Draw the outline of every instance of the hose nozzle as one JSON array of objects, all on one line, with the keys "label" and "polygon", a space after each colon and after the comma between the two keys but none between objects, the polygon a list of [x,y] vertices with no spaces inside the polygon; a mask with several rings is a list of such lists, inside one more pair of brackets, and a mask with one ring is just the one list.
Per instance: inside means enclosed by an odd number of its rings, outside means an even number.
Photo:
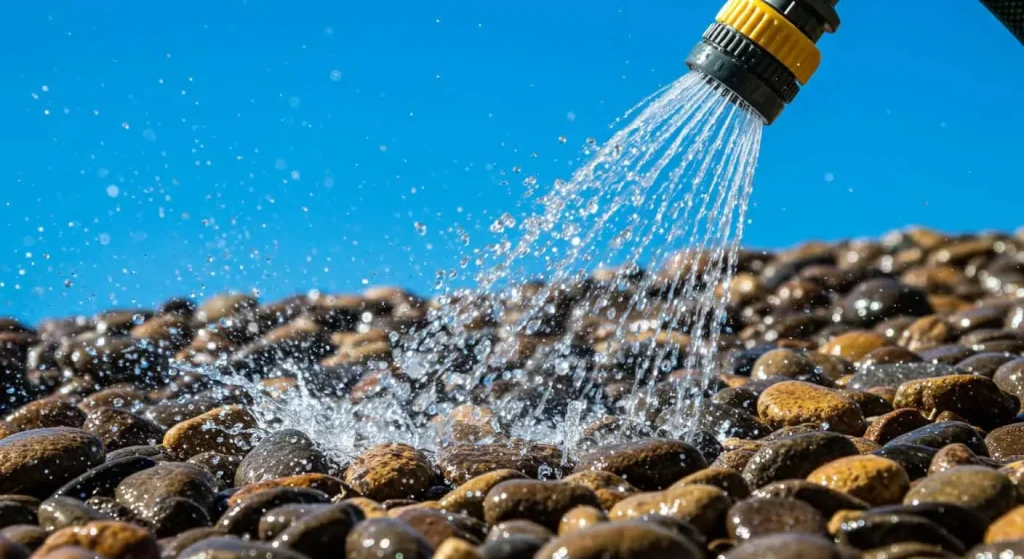
[{"label": "hose nozzle", "polygon": [[685,61],[688,66],[725,86],[763,117],[767,124],[771,124],[798,93],[800,86],[806,84],[818,67],[821,56],[816,44],[825,32],[833,33],[839,26],[840,20],[835,8],[836,0],[729,0]]}]

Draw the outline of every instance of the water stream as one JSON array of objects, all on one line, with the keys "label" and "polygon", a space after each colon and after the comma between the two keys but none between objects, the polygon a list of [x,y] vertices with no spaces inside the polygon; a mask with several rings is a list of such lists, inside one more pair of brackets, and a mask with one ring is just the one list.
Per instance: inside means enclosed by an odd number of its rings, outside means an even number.
[{"label": "water stream", "polygon": [[[365,364],[380,375],[376,392],[358,403],[320,391],[309,367],[279,365],[278,373],[299,379],[299,389],[272,397],[245,376],[223,365],[205,373],[243,387],[257,400],[253,408],[264,424],[302,429],[332,452],[349,456],[371,443],[399,441],[434,449],[451,438],[451,411],[468,403],[493,412],[493,420],[507,435],[562,445],[571,455],[587,445],[657,434],[685,438],[694,431],[695,410],[714,375],[718,337],[727,326],[725,293],[734,269],[761,140],[762,120],[727,91],[692,72],[650,96],[617,122],[623,126],[604,144],[588,143],[585,163],[570,179],[556,181],[534,200],[536,211],[522,216],[503,215],[490,227],[497,241],[459,256],[475,279],[473,288],[447,287],[443,273],[426,325],[400,336],[392,334],[393,360]],[[524,180],[530,198],[542,189],[534,178]],[[545,270],[541,278],[527,275],[533,269]]]}]

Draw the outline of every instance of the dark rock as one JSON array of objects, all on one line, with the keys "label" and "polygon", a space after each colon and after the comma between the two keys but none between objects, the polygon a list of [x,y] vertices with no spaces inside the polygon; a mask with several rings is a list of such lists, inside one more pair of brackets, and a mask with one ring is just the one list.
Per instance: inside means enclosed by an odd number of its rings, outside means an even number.
[{"label": "dark rock", "polygon": [[893,505],[874,508],[868,512],[873,515],[910,514],[925,518],[937,524],[955,537],[967,547],[973,546],[981,542],[984,537],[989,520],[974,512],[954,504],[944,503],[922,503],[917,505]]},{"label": "dark rock", "polygon": [[487,541],[476,549],[487,559],[534,559],[536,555],[543,546],[544,542],[532,537],[519,535],[502,539]]},{"label": "dark rock", "polygon": [[870,365],[862,368],[853,376],[847,384],[847,388],[857,390],[866,390],[873,387],[883,386],[896,387],[908,381],[939,377],[960,372],[951,365],[921,362],[917,363],[910,363],[880,364]]},{"label": "dark rock", "polygon": [[406,524],[397,520],[385,518],[363,520],[348,532],[346,547],[347,559],[378,559],[383,558],[400,559],[428,559],[433,555],[433,551],[423,537]]},{"label": "dark rock", "polygon": [[890,442],[880,449],[870,453],[896,462],[906,471],[911,481],[927,476],[932,460],[939,449],[916,444],[903,444]]},{"label": "dark rock", "polygon": [[295,521],[309,514],[329,508],[334,505],[319,503],[312,504],[287,504],[269,510],[261,517],[258,526],[259,539],[269,541],[274,539],[288,528]]},{"label": "dark rock", "polygon": [[0,529],[5,528],[9,526],[23,524],[37,524],[37,512],[32,508],[22,503],[0,499]]},{"label": "dark rock", "polygon": [[106,450],[115,450],[127,447],[159,443],[163,436],[163,429],[151,421],[125,410],[110,408],[99,408],[90,412],[82,425],[82,429],[95,435],[103,442]]},{"label": "dark rock", "polygon": [[634,443],[624,443],[607,446],[583,456],[577,466],[576,471],[595,470],[605,471],[618,475],[633,485],[643,490],[657,490],[662,489],[690,474],[707,467],[707,462],[697,449],[682,441],[662,439],[653,439]]},{"label": "dark rock", "polygon": [[281,487],[253,494],[230,508],[222,514],[215,526],[227,533],[240,536],[257,537],[260,518],[268,511],[283,505],[291,504],[326,503],[330,500],[321,492],[309,489]]},{"label": "dark rock", "polygon": [[536,553],[536,559],[554,559],[564,557],[570,557],[574,559],[625,559],[635,557],[642,557],[652,559],[698,559],[704,556],[702,551],[692,542],[661,526],[650,522],[636,521],[621,521],[623,522],[603,523],[564,535],[550,542]]},{"label": "dark rock", "polygon": [[962,443],[966,445],[974,452],[980,456],[988,456],[988,451],[984,440],[980,434],[969,425],[965,423],[952,421],[947,421],[924,426],[899,436],[889,441],[885,446],[902,445],[919,445],[937,449],[956,443]]},{"label": "dark rock", "polygon": [[869,506],[861,500],[829,488],[800,479],[791,479],[768,484],[752,492],[751,497],[767,500],[776,500],[795,499],[807,503],[819,511],[824,518],[829,519],[837,512],[841,510],[865,510]]},{"label": "dark rock", "polygon": [[54,492],[53,496],[63,496],[83,500],[96,496],[113,497],[115,489],[126,477],[146,469],[156,466],[157,462],[150,458],[143,456],[127,456],[127,457],[110,460],[93,468],[62,486]]},{"label": "dark rock", "polygon": [[937,545],[954,553],[961,554],[965,551],[963,544],[937,524],[923,517],[910,514],[885,514],[881,515],[869,514],[850,521],[842,523],[836,535],[837,541],[859,549],[867,550],[897,543],[911,541],[928,544]]},{"label": "dark rock", "polygon": [[51,532],[72,526],[83,525],[89,522],[99,520],[110,520],[110,517],[90,507],[82,501],[67,497],[55,497],[42,502],[38,512],[38,522],[41,527]]},{"label": "dark rock", "polygon": [[102,462],[104,455],[102,443],[94,436],[82,430],[64,427],[26,431],[0,439],[0,493],[20,493],[44,499],[63,484]]},{"label": "dark rock", "polygon": [[724,554],[724,559],[849,559],[856,558],[856,554],[852,556],[843,553],[829,540],[817,535],[797,533],[780,533],[766,536],[744,543]]},{"label": "dark rock", "polygon": [[737,503],[728,511],[726,527],[729,534],[733,539],[745,540],[780,532],[797,532],[823,535],[827,535],[825,518],[817,509],[802,501],[794,499],[765,498],[754,498]]},{"label": "dark rock", "polygon": [[157,502],[169,498],[178,497],[192,501],[205,510],[211,510],[215,500],[217,483],[211,474],[202,468],[190,464],[166,462],[138,472],[127,477],[115,488],[115,497],[117,501],[131,510],[142,519],[149,521],[157,510]]},{"label": "dark rock", "polygon": [[501,443],[454,445],[443,448],[439,453],[437,465],[445,479],[454,484],[461,484],[472,478],[495,470],[504,469],[519,471],[529,477],[536,478],[540,476],[542,469],[550,471],[550,476],[557,478],[572,471],[572,465],[559,447],[552,445],[537,444],[522,440],[514,440],[507,443]]},{"label": "dark rock", "polygon": [[286,547],[310,557],[326,557],[335,555],[346,546],[346,539],[355,525],[363,519],[361,511],[349,504],[339,503],[326,508],[314,511],[295,520],[274,539],[276,545]]},{"label": "dark rock", "polygon": [[923,316],[933,313],[925,293],[916,288],[904,285],[893,279],[880,278],[865,281],[853,288],[842,301],[835,317],[843,322],[861,327],[870,327],[886,319],[900,315],[911,316]]},{"label": "dark rock", "polygon": [[1017,501],[1017,489],[1005,475],[995,470],[981,466],[962,466],[929,476],[914,485],[904,498],[904,505],[918,505],[922,503],[946,503],[958,505],[993,521],[1014,506]]},{"label": "dark rock", "polygon": [[177,555],[177,559],[234,559],[259,557],[261,559],[310,559],[303,555],[288,549],[251,541],[247,541],[231,537],[203,537],[198,541],[190,545]]},{"label": "dark rock", "polygon": [[797,435],[764,444],[748,461],[742,472],[751,488],[760,488],[772,482],[795,478],[803,478],[819,466],[838,458],[859,454],[856,446],[844,436],[833,433],[820,432]]},{"label": "dark rock", "polygon": [[330,473],[328,461],[324,455],[304,433],[289,429],[276,432],[269,435],[257,444],[241,461],[233,478],[235,486],[240,486],[292,475],[307,473]]},{"label": "dark rock", "polygon": [[523,480],[507,480],[493,487],[484,499],[484,516],[488,524],[492,526],[503,521],[518,519],[529,519],[556,532],[562,516],[572,508],[582,505],[600,507],[600,502],[595,493],[588,488],[581,485],[566,482]]}]

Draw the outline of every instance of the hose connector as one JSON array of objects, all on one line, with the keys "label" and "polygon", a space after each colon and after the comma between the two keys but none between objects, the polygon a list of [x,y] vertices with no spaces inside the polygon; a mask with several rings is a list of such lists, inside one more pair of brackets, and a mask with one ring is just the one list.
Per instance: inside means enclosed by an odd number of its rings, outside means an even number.
[{"label": "hose connector", "polygon": [[725,86],[763,117],[770,125],[810,79],[819,66],[821,56],[816,44],[825,32],[834,33],[841,23],[834,6],[839,0],[729,0],[685,61],[690,68]]}]

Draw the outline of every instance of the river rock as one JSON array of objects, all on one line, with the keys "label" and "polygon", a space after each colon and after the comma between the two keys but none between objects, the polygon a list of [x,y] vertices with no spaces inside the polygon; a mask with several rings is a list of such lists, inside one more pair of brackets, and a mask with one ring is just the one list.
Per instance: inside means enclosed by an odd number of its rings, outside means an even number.
[{"label": "river rock", "polygon": [[402,444],[384,444],[372,448],[359,455],[345,472],[345,482],[362,495],[378,501],[384,501],[389,499],[418,498],[433,484],[434,474],[433,467],[429,459],[420,451],[408,445]]},{"label": "river rock", "polygon": [[132,446],[155,444],[162,440],[164,433],[163,429],[151,421],[125,410],[103,407],[91,411],[86,417],[82,429],[96,435],[103,443],[108,452]]},{"label": "river rock", "polygon": [[96,510],[79,500],[66,497],[53,497],[41,503],[38,513],[38,522],[41,527],[51,532],[72,526],[83,525],[92,521],[112,519],[108,516]]},{"label": "river rock", "polygon": [[7,416],[4,421],[19,431],[47,428],[64,427],[80,428],[86,417],[85,413],[66,398],[50,397],[27,403]]},{"label": "river rock", "polygon": [[441,506],[444,510],[454,513],[465,514],[480,520],[484,520],[484,498],[493,487],[504,481],[514,479],[526,479],[526,475],[513,470],[501,469],[472,478],[448,493],[440,501]]},{"label": "river rock", "polygon": [[904,504],[915,505],[921,503],[949,503],[961,506],[991,520],[996,519],[1015,505],[1017,500],[1017,489],[1005,475],[995,470],[980,466],[962,466],[929,476],[913,486],[904,498]]},{"label": "river rock", "polygon": [[952,421],[945,421],[924,426],[899,436],[889,441],[885,446],[908,445],[917,445],[940,449],[950,444],[959,443],[965,444],[976,454],[980,456],[988,456],[988,451],[983,437],[967,423]]},{"label": "river rock", "polygon": [[82,525],[65,528],[52,534],[35,553],[39,556],[44,556],[52,551],[65,546],[76,546],[89,550],[106,559],[160,559],[160,552],[155,539],[146,529],[128,523],[113,521],[95,521]]},{"label": "river rock", "polygon": [[131,510],[141,518],[147,520],[154,517],[157,501],[168,498],[183,498],[194,502],[207,511],[212,510],[217,489],[217,482],[209,472],[197,466],[183,463],[164,462],[130,475],[118,484],[114,493],[117,501]]},{"label": "river rock", "polygon": [[487,494],[484,501],[484,517],[487,523],[492,526],[505,520],[522,519],[532,520],[553,531],[557,530],[559,522],[564,514],[576,506],[585,505],[599,507],[600,502],[594,492],[584,486],[568,482],[521,480],[514,479],[501,482],[493,487]]},{"label": "river rock", "polygon": [[865,390],[875,387],[891,387],[895,388],[908,381],[935,378],[958,373],[959,372],[954,366],[943,364],[919,362],[907,362],[909,363],[875,364],[863,367],[851,377],[847,384],[847,388],[858,390]]},{"label": "river rock", "polygon": [[929,379],[904,382],[898,389],[893,404],[897,408],[915,408],[931,414],[948,411],[958,414],[974,424],[989,429],[1005,424],[1015,416],[1020,406],[1018,399],[1000,391],[992,380],[981,376],[958,374]]},{"label": "river rock", "polygon": [[274,543],[310,557],[325,557],[334,555],[346,545],[346,539],[351,530],[363,517],[359,510],[349,504],[336,504],[329,507],[314,511],[297,519],[275,538]]},{"label": "river rock", "polygon": [[454,484],[464,483],[472,478],[495,470],[506,469],[518,471],[532,478],[540,477],[542,469],[550,472],[549,476],[557,478],[572,471],[572,465],[559,447],[552,445],[537,444],[522,440],[514,440],[509,442],[452,445],[441,449],[438,456],[438,466],[445,479]]},{"label": "river rock", "polygon": [[261,517],[269,511],[283,505],[292,504],[303,504],[326,503],[330,500],[321,492],[309,489],[280,487],[250,495],[230,507],[220,516],[215,525],[224,532],[242,537],[258,538],[259,525]]},{"label": "river rock", "polygon": [[729,536],[740,541],[780,532],[797,532],[813,534],[826,535],[826,521],[819,511],[805,502],[794,499],[785,499],[773,498],[767,499],[753,498],[738,503],[728,510],[726,526]]},{"label": "river rock", "polygon": [[961,554],[965,551],[962,543],[938,525],[926,518],[910,514],[867,514],[852,521],[844,522],[835,536],[836,541],[860,549],[867,550],[897,543],[911,541],[939,546],[953,553]]},{"label": "river rock", "polygon": [[638,521],[620,521],[622,522],[603,523],[559,537],[551,541],[538,551],[535,557],[539,559],[555,559],[563,557],[578,559],[624,559],[638,557],[653,559],[698,559],[704,556],[702,551],[691,542],[668,530],[653,523]]},{"label": "river rock", "polygon": [[827,430],[850,435],[859,436],[865,432],[864,416],[856,402],[836,391],[801,381],[786,381],[774,385],[766,389],[757,400],[758,416],[769,426],[776,429],[788,426],[807,424],[819,425]]},{"label": "river rock", "polygon": [[882,445],[901,435],[930,424],[928,420],[917,410],[906,408],[891,411],[878,417],[868,425],[863,437]]},{"label": "river rock", "polygon": [[808,475],[808,481],[848,494],[873,506],[899,503],[910,488],[910,480],[905,470],[897,463],[891,460],[870,454],[864,455],[843,457],[819,467]]},{"label": "river rock", "polygon": [[609,511],[609,518],[613,520],[634,519],[650,515],[664,515],[688,522],[706,535],[722,531],[725,516],[732,502],[726,493],[717,487],[702,485],[686,485],[659,492],[641,493],[622,500]]},{"label": "river rock", "polygon": [[856,447],[848,438],[834,433],[819,432],[797,435],[767,443],[752,456],[743,469],[742,475],[752,489],[758,488],[775,481],[797,478],[804,478],[818,467],[839,458],[859,454]]},{"label": "river rock", "polygon": [[433,550],[422,536],[406,524],[394,519],[379,518],[366,520],[357,524],[348,534],[345,547],[348,559],[379,559],[383,557],[409,559],[429,559],[433,554]]},{"label": "river rock", "polygon": [[583,456],[576,467],[577,471],[595,470],[609,472],[619,476],[641,490],[657,490],[665,488],[684,477],[707,467],[707,463],[699,451],[692,446],[682,441],[663,439],[651,439],[634,443],[625,443],[607,446]]},{"label": "river rock", "polygon": [[104,457],[104,450],[101,442],[94,436],[79,429],[63,427],[25,431],[0,439],[0,493],[19,493],[44,498],[65,483],[101,463]]},{"label": "river rock", "polygon": [[226,406],[212,410],[176,424],[167,431],[163,439],[163,445],[169,452],[183,461],[203,452],[213,451],[228,454],[245,454],[252,446],[252,431],[256,426],[256,419],[249,411],[237,406]]},{"label": "river rock", "polygon": [[280,477],[309,473],[330,473],[329,463],[326,457],[304,433],[293,428],[272,433],[262,440],[246,455],[237,468],[234,478],[234,485],[239,486],[266,481]]}]

